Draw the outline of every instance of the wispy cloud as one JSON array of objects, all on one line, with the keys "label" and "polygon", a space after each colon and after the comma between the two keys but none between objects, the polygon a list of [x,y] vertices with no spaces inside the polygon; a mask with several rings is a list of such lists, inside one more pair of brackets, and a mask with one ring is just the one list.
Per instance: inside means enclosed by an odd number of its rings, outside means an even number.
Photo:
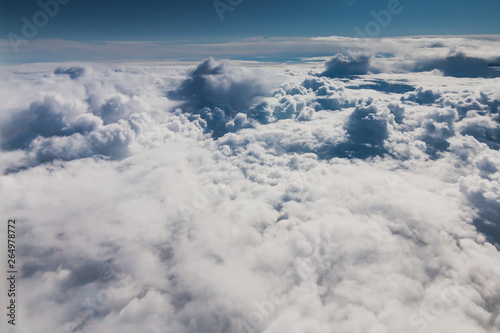
[{"label": "wispy cloud", "polygon": [[[155,41],[119,41],[87,42],[60,40],[35,40],[22,48],[17,55],[13,52],[7,39],[0,40],[0,57],[5,62],[73,61],[120,60],[135,59],[153,60],[176,59],[195,59],[200,60],[209,56],[228,58],[253,59],[261,58],[275,60],[297,59],[311,57],[328,56],[349,51],[362,51],[374,53],[389,53],[409,59],[415,59],[426,57],[444,56],[451,51],[462,52],[467,55],[485,58],[499,58],[498,50],[500,43],[500,35],[456,37],[435,36],[370,39],[360,39],[341,37],[296,38],[257,38],[221,43],[193,44],[177,43],[173,44]],[[444,47],[435,47],[442,44]]]}]

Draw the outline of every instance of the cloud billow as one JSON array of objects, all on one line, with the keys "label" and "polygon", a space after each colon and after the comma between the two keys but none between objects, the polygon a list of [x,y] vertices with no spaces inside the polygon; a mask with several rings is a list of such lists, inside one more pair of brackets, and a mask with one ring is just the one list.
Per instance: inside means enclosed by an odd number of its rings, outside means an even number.
[{"label": "cloud billow", "polygon": [[459,52],[459,53],[450,55],[445,58],[439,59],[439,58],[418,62],[415,67],[415,71],[430,71],[436,69],[442,72],[446,76],[450,76],[462,78],[486,78],[499,77],[500,73],[489,66],[487,60],[477,57],[472,57]]},{"label": "cloud billow", "polygon": [[370,65],[371,56],[366,54],[358,53],[350,53],[346,55],[342,54],[338,54],[331,58],[325,62],[325,71],[320,74],[328,77],[339,77],[359,75],[364,75],[368,73]]},{"label": "cloud billow", "polygon": [[371,66],[391,66],[395,73],[359,74],[366,64],[359,59],[341,70],[343,60],[335,60],[333,77],[314,74],[320,66],[315,63],[268,66],[267,70],[209,59],[195,66],[131,64],[85,65],[85,73],[74,80],[67,74],[54,74],[59,64],[40,64],[0,69],[13,87],[0,86],[0,95],[9,96],[0,113],[2,186],[0,192],[4,216],[14,213],[19,220],[20,289],[23,293],[23,328],[28,332],[41,327],[52,332],[283,332],[420,332],[497,333],[499,325],[500,273],[499,228],[500,166],[497,79],[443,77],[436,72],[402,72],[395,59],[371,59]]},{"label": "cloud billow", "polygon": [[188,113],[199,114],[207,123],[207,131],[212,132],[216,137],[223,135],[226,131],[226,124],[234,119],[238,113],[247,113],[249,108],[260,98],[267,96],[277,84],[278,80],[269,73],[262,71],[250,71],[231,67],[223,62],[218,62],[210,57],[197,66],[180,85],[177,89],[173,90],[168,93],[169,98],[185,102],[183,107]]}]

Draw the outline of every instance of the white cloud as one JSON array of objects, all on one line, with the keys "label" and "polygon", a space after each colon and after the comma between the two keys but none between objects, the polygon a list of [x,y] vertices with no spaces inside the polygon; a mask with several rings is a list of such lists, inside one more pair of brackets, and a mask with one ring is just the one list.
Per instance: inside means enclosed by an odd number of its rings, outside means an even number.
[{"label": "white cloud", "polygon": [[500,35],[469,36],[414,36],[394,38],[371,38],[363,39],[337,36],[308,38],[304,37],[296,38],[273,37],[265,38],[260,37],[231,41],[223,43],[187,44],[171,44],[153,41],[145,42],[114,41],[88,42],[47,39],[32,40],[29,44],[22,46],[16,55],[7,39],[0,39],[0,59],[7,63],[51,61],[100,61],[112,59],[119,61],[150,60],[179,59],[197,59],[201,60],[210,56],[219,58],[272,60],[277,59],[305,59],[330,57],[338,53],[354,52],[389,54],[394,55],[393,66],[385,68],[394,71],[405,70],[409,67],[413,68],[417,60],[432,61],[436,59],[444,60],[451,54],[463,54],[467,57],[484,59],[498,63],[499,54],[498,52]]},{"label": "white cloud", "polygon": [[348,55],[338,54],[325,62],[325,70],[322,75],[330,77],[338,77],[356,75],[362,75],[367,74],[370,66],[370,62],[371,56],[369,55],[358,53],[349,53]]},{"label": "white cloud", "polygon": [[[101,64],[43,64],[1,67],[2,76],[9,78],[9,85],[1,84],[0,95],[13,97],[2,107],[0,199],[2,215],[18,218],[19,257],[21,262],[19,331],[86,332],[304,332],[499,332],[500,264],[498,224],[500,188],[498,141],[498,79],[444,77],[433,72],[369,74],[350,79],[318,76],[322,68],[300,64],[262,69],[237,67],[234,63],[208,60],[193,68],[179,65]],[[215,127],[209,120],[219,111],[221,118]]]},{"label": "white cloud", "polygon": [[415,70],[420,71],[428,71],[436,69],[441,71],[445,76],[466,77],[481,77],[488,78],[500,76],[500,73],[489,67],[488,61],[483,58],[466,56],[463,52],[459,52],[456,54],[452,54],[442,59],[434,59],[417,63]]}]

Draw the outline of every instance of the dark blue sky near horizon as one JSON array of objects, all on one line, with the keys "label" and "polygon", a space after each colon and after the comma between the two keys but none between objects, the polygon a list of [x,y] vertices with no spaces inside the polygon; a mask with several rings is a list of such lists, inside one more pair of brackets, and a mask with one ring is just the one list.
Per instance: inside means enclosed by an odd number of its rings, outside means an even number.
[{"label": "dark blue sky near horizon", "polygon": [[[240,4],[225,12],[222,21],[214,6],[214,0],[146,0],[140,1],[124,0],[120,1],[102,0],[72,0],[60,6],[59,13],[49,20],[47,25],[39,29],[36,39],[62,39],[80,41],[161,41],[173,43],[212,43],[260,36],[265,37],[297,37],[338,36],[355,37],[355,27],[365,28],[366,23],[374,19],[370,13],[386,9],[390,0],[315,0],[307,1],[285,0],[242,0]],[[390,22],[376,37],[388,37],[418,35],[500,34],[500,0],[400,0],[402,12],[392,17]],[[30,21],[41,8],[37,0],[0,0],[0,31],[3,39],[11,32],[21,35],[23,16]],[[227,4],[232,0],[219,0]]]}]

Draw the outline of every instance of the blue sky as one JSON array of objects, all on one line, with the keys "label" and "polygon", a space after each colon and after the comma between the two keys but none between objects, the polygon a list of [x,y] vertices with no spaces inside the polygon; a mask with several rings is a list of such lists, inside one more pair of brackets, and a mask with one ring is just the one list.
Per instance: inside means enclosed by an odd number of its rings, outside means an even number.
[{"label": "blue sky", "polygon": [[[399,0],[397,14],[393,14],[386,24],[371,27],[379,30],[366,34],[371,23],[377,22],[372,14],[384,12],[393,0],[218,0],[220,11],[216,10],[213,0],[146,0],[140,1],[122,0],[118,1],[102,0],[40,0],[44,3],[57,1],[68,3],[59,5],[59,11],[38,28],[36,33],[25,40],[31,44],[33,53],[46,51],[33,50],[33,41],[60,40],[89,43],[109,41],[153,41],[171,45],[183,45],[197,43],[210,44],[224,42],[232,42],[255,37],[283,37],[287,38],[329,36],[359,37],[358,31],[371,37],[389,37],[423,35],[500,34],[500,0]],[[10,62],[37,61],[31,55],[29,59],[12,51],[8,38],[14,34],[23,38],[23,20],[33,23],[42,10],[38,0],[0,0],[0,60]],[[20,51],[28,49],[20,44]],[[57,60],[68,59],[61,55]],[[134,57],[140,56],[141,50]]]},{"label": "blue sky", "polygon": [[[354,26],[362,26],[371,19],[370,10],[378,11],[386,8],[389,0],[244,0],[231,11],[224,12],[224,21],[220,20],[211,0],[147,0],[139,1],[123,0],[119,1],[101,0],[71,0],[68,4],[62,5],[59,13],[38,33],[37,38],[57,38],[83,41],[104,40],[154,40],[174,42],[210,42],[257,36],[278,36],[295,37],[330,36],[334,35],[354,37]],[[403,11],[392,19],[391,23],[381,32],[381,36],[464,34],[495,34],[500,32],[500,0],[400,0]],[[0,6],[0,28],[4,37],[9,32],[21,31],[22,26],[21,17],[31,18],[40,8],[36,0],[2,0]],[[225,3],[231,0],[220,0]]]}]

